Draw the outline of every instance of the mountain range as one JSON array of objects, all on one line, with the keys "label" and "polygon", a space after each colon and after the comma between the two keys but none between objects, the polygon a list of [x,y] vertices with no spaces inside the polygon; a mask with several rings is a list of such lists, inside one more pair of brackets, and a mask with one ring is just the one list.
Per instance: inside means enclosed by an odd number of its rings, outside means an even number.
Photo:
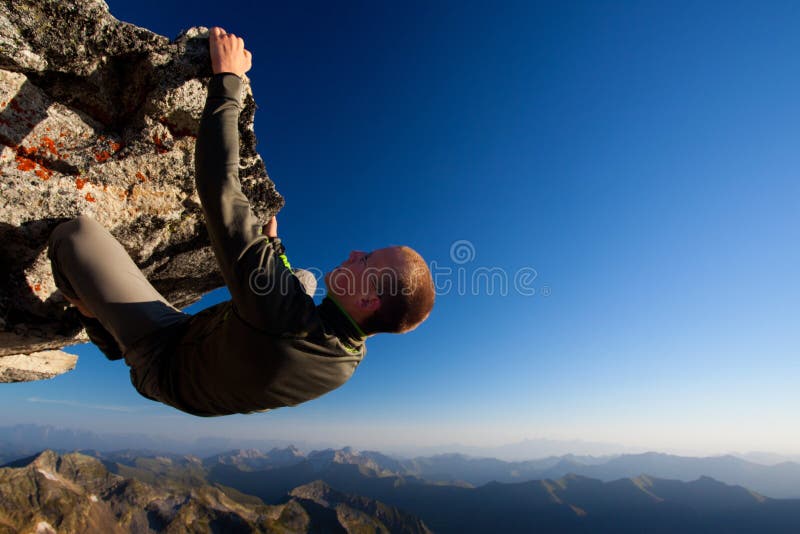
[{"label": "mountain range", "polygon": [[[800,532],[800,465],[790,461],[767,466],[729,455],[696,459],[653,452],[602,457],[567,455],[512,462],[453,453],[407,458],[346,447],[304,451],[294,445],[220,450],[204,455],[149,449],[122,449],[86,448],[73,452],[68,448],[31,453],[36,445],[19,438],[41,436],[42,427],[17,427],[13,434],[0,431],[0,487],[0,532],[372,532],[489,532],[512,531],[563,532]],[[80,444],[81,434],[46,429],[45,443]],[[88,433],[88,443],[106,445]]]},{"label": "mountain range", "polygon": [[291,487],[318,478],[341,491],[370,497],[397,507],[420,518],[435,532],[503,532],[507,531],[580,532],[612,531],[617,532],[800,532],[800,500],[782,500],[770,499],[743,487],[725,484],[706,476],[687,482],[642,475],[607,482],[573,474],[556,478],[510,483],[492,482],[478,486],[429,481],[417,476],[392,473],[381,461],[381,454],[344,449],[336,451],[319,451],[296,463],[275,468],[255,470],[238,468],[232,458],[240,454],[233,450],[225,463],[206,464],[208,480],[257,496],[267,502],[274,502]]},{"label": "mountain range", "polygon": [[[800,464],[786,462],[776,465],[765,466],[730,456],[699,458],[682,457],[658,453],[649,453],[608,458],[583,457],[571,455],[519,462],[507,462],[490,458],[474,458],[459,454],[447,454],[409,459],[396,458],[376,451],[360,451],[350,448],[318,450],[304,453],[294,446],[283,448],[274,448],[266,452],[255,449],[241,449],[215,454],[203,460],[205,467],[222,473],[227,469],[237,472],[272,471],[276,475],[283,469],[313,473],[330,464],[358,466],[362,471],[367,470],[381,477],[394,476],[453,486],[476,487],[492,482],[513,483],[577,475],[609,482],[624,478],[634,478],[642,475],[688,482],[704,477],[709,477],[727,484],[740,485],[771,498],[800,498]],[[124,464],[124,455],[147,456],[149,451],[131,451],[126,453],[116,452],[112,458]],[[90,452],[103,457],[102,452]]]},{"label": "mountain range", "polygon": [[418,519],[395,508],[365,497],[348,495],[333,489],[319,480],[292,489],[279,504],[267,505],[257,498],[245,495],[234,489],[208,483],[197,477],[193,458],[182,468],[164,470],[159,468],[172,463],[167,457],[141,459],[143,464],[156,469],[138,468],[146,476],[139,478],[115,473],[98,459],[79,453],[60,454],[47,450],[36,456],[16,461],[0,469],[0,533],[33,532],[40,534],[100,532],[104,533],[195,532],[249,533],[254,532],[386,532],[429,533],[429,529]]},{"label": "mountain range", "polygon": [[704,476],[688,483],[643,475],[608,482],[572,474],[558,478],[511,483],[491,482],[478,487],[432,482],[418,477],[392,474],[380,453],[363,453],[350,449],[320,451],[306,456],[291,448],[268,451],[237,450],[203,459],[189,455],[139,453],[135,451],[67,453],[48,451],[0,467],[0,532],[308,532],[428,532],[457,533],[522,531],[551,532],[800,532],[800,500],[773,500],[740,486],[729,485]]},{"label": "mountain range", "polygon": [[661,478],[691,481],[706,476],[731,484],[741,485],[773,498],[800,498],[800,463],[784,462],[774,465],[762,465],[729,455],[715,457],[693,458],[650,452],[641,454],[625,455],[607,458],[581,457],[571,455],[519,462],[506,462],[489,458],[473,458],[458,454],[450,454],[419,458],[401,462],[402,473],[444,482],[466,482],[472,485],[481,485],[491,481],[510,482],[547,478],[558,478],[571,473],[605,481],[638,476],[644,474]]},{"label": "mountain range", "polygon": [[35,425],[17,425],[10,427],[0,427],[0,464],[35,453],[46,448],[65,452],[83,449],[102,451],[132,449],[141,455],[142,451],[155,451],[182,455],[188,453],[202,458],[224,457],[227,450],[252,450],[249,458],[237,456],[227,461],[236,461],[250,469],[267,469],[285,464],[326,461],[326,455],[350,457],[349,463],[367,463],[378,472],[422,478],[426,480],[457,485],[479,486],[493,481],[511,483],[576,474],[605,481],[644,475],[690,482],[706,475],[727,484],[741,485],[771,498],[800,498],[800,463],[785,461],[784,457],[762,453],[749,455],[758,462],[731,455],[696,458],[652,452],[606,456],[582,456],[570,454],[517,461],[508,461],[495,458],[468,456],[461,453],[449,453],[408,458],[368,451],[355,452],[350,448],[335,449],[324,445],[314,451],[308,443],[289,444],[279,440],[240,440],[216,438],[198,439],[190,443],[143,435],[99,435],[92,432]]}]

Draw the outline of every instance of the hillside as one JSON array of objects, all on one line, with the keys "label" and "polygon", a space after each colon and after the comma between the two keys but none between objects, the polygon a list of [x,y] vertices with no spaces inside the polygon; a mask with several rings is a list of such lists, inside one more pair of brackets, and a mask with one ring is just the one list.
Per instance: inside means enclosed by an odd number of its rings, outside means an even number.
[{"label": "hillside", "polygon": [[333,491],[321,482],[294,489],[280,504],[266,505],[258,498],[245,495],[235,489],[206,483],[194,459],[189,458],[182,464],[165,457],[131,459],[135,467],[113,464],[117,473],[111,472],[101,460],[77,453],[60,455],[52,451],[44,451],[39,455],[14,462],[0,469],[0,532],[75,533],[95,532],[112,533],[141,532],[203,532],[249,533],[338,531],[343,532],[429,532],[420,520],[395,508],[364,497],[356,497]]}]

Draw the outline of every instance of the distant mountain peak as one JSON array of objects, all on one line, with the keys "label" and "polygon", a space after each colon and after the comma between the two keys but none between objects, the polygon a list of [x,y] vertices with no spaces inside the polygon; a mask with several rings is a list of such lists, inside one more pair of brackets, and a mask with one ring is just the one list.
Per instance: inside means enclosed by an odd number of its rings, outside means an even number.
[{"label": "distant mountain peak", "polygon": [[332,488],[325,482],[321,480],[316,480],[293,489],[290,494],[293,498],[312,502],[324,508],[334,510],[339,523],[344,526],[348,532],[357,531],[368,531],[381,532],[385,531],[430,534],[430,531],[420,519],[395,507],[367,497],[352,495],[340,492]]},{"label": "distant mountain peak", "polygon": [[267,454],[268,457],[282,456],[286,456],[305,457],[304,453],[294,445],[289,445],[289,446],[281,448],[276,447],[271,449]]},{"label": "distant mountain peak", "polygon": [[322,506],[327,507],[342,501],[346,499],[345,495],[333,490],[328,484],[321,480],[316,480],[297,487],[290,492],[290,496],[310,500]]}]

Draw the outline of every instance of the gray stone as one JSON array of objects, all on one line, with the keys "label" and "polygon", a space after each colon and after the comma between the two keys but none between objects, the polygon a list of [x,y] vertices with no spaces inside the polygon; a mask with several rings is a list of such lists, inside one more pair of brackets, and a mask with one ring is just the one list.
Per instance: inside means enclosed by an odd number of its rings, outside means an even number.
[{"label": "gray stone", "polygon": [[0,358],[0,382],[15,382],[48,379],[64,373],[73,369],[77,361],[77,356],[56,350],[48,350],[29,354],[19,354]]},{"label": "gray stone", "polygon": [[[155,287],[172,303],[181,308],[198,300],[203,294],[223,284],[209,241],[194,184],[194,144],[210,71],[206,28],[191,28],[172,40],[114,18],[102,0],[0,0],[0,249],[0,358],[54,349],[87,341],[84,332],[54,283],[46,253],[48,235],[57,224],[80,214],[90,214],[112,232]],[[266,221],[284,205],[257,152],[253,124],[256,107],[248,81],[245,85],[241,121],[240,180],[257,216]]]}]

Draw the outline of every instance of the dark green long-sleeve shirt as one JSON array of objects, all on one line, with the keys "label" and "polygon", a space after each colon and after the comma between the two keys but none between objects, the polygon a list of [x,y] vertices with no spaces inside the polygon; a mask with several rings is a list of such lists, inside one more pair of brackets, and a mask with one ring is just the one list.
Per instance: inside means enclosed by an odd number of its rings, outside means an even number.
[{"label": "dark green long-sleeve shirt", "polygon": [[239,147],[238,118],[241,105],[241,80],[233,74],[218,74],[211,79],[196,146],[196,183],[213,249],[232,298],[197,314],[179,328],[179,340],[159,378],[159,400],[189,413],[205,416],[252,412],[294,405],[317,397],[340,386],[349,379],[365,354],[364,336],[350,317],[329,296],[317,307],[280,256],[283,248],[278,238],[269,239],[261,233],[262,223],[253,214],[239,183]]}]

